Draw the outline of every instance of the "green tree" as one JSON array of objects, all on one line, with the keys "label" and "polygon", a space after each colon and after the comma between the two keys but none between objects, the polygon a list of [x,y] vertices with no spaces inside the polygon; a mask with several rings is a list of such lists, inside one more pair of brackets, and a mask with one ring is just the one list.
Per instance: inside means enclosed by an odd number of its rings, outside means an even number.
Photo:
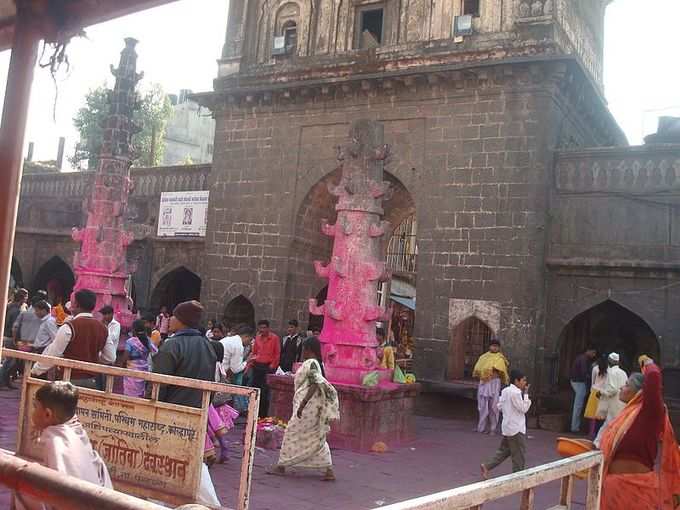
[{"label": "green tree", "polygon": [[[137,165],[144,166],[156,166],[161,163],[164,149],[164,144],[163,140],[167,123],[173,112],[172,104],[160,85],[154,83],[141,97],[139,109],[135,111],[134,118],[136,123],[142,125],[142,131],[133,136],[133,145],[137,154]],[[103,130],[102,126],[109,113],[108,90],[104,85],[89,91],[85,97],[85,105],[78,110],[73,120],[74,124],[80,135],[80,141],[77,145],[75,155],[68,159],[74,167],[80,167],[85,160],[89,169],[96,168],[103,139]]]}]

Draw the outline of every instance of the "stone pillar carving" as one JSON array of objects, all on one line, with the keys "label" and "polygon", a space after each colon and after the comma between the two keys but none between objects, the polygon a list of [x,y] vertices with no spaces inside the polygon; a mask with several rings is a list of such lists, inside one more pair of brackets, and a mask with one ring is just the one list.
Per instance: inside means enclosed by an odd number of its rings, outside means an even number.
[{"label": "stone pillar carving", "polygon": [[389,183],[383,181],[383,165],[388,153],[388,147],[383,144],[383,128],[381,124],[367,121],[358,121],[352,126],[349,143],[337,151],[342,170],[342,178],[337,186],[331,185],[328,190],[339,199],[336,205],[337,220],[335,225],[322,224],[322,231],[333,238],[332,260],[326,265],[319,261],[314,262],[318,276],[328,280],[328,294],[324,304],[319,306],[314,298],[310,300],[310,313],[324,316],[324,324],[320,339],[323,344],[323,352],[330,380],[358,385],[364,373],[377,367],[376,321],[387,320],[387,312],[377,303],[377,287],[379,282],[387,280],[390,275],[385,266],[382,248],[382,238],[388,229],[383,219],[382,202],[389,190]]},{"label": "stone pillar carving", "polygon": [[104,125],[104,136],[99,161],[90,195],[84,205],[87,215],[86,226],[82,229],[73,229],[72,238],[81,243],[80,251],[74,254],[74,271],[76,275],[75,291],[86,288],[97,293],[97,309],[105,305],[111,305],[117,318],[123,326],[130,327],[133,318],[130,308],[131,303],[126,290],[126,283],[134,268],[129,266],[126,258],[127,248],[132,241],[132,234],[125,229],[125,219],[131,185],[130,168],[134,154],[131,141],[133,135],[141,130],[133,121],[133,114],[138,106],[135,88],[142,75],[136,72],[137,55],[135,51],[137,40],[126,38],[126,46],[122,52],[118,68],[110,67],[116,79],[114,89],[108,93],[109,115]]}]

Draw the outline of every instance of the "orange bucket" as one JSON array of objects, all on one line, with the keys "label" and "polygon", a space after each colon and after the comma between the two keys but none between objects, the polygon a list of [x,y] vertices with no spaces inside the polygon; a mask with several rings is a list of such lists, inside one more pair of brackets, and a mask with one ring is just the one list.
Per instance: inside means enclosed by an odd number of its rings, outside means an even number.
[{"label": "orange bucket", "polygon": [[[567,458],[591,451],[595,449],[593,442],[588,440],[563,437],[557,437],[557,451],[560,456]],[[577,478],[584,479],[587,477],[587,471],[581,471],[575,475]]]}]

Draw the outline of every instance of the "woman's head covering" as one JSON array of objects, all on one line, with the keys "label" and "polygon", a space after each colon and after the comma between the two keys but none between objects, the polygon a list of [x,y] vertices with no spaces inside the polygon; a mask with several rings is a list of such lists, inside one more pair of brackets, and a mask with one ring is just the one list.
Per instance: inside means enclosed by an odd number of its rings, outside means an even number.
[{"label": "woman's head covering", "polygon": [[183,324],[190,328],[198,328],[202,319],[204,309],[200,302],[192,300],[178,304],[173,311],[173,315]]},{"label": "woman's head covering", "polygon": [[636,373],[631,374],[628,380],[628,385],[636,391],[640,391],[643,387],[644,377],[642,373]]}]

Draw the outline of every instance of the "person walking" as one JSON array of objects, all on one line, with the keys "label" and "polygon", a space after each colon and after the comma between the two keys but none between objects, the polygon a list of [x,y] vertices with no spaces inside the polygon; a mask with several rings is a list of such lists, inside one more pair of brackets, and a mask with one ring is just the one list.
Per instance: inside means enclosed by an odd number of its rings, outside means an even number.
[{"label": "person walking", "polygon": [[498,405],[499,398],[501,391],[501,385],[509,384],[509,363],[507,359],[500,351],[500,341],[494,337],[490,342],[488,352],[480,356],[473,369],[473,377],[479,379],[479,383],[477,395],[479,418],[477,429],[478,433],[488,433],[492,435],[496,435],[500,411]]},{"label": "person walking", "polygon": [[270,474],[283,475],[288,467],[323,470],[324,474],[322,481],[335,481],[335,475],[333,471],[331,453],[327,440],[331,421],[340,419],[337,390],[326,380],[321,351],[321,345],[317,337],[309,337],[303,342],[302,354],[305,361],[295,375],[294,388],[293,415],[285,431],[278,462],[267,471]]},{"label": "person walking", "polygon": [[491,460],[481,465],[482,477],[487,480],[490,472],[509,457],[511,457],[513,473],[520,471],[525,469],[526,435],[526,414],[530,409],[531,401],[528,395],[530,387],[524,374],[518,370],[511,370],[510,375],[511,384],[502,391],[498,406],[503,415],[501,428],[503,436],[499,448]]},{"label": "person walking", "polygon": [[280,360],[280,340],[278,336],[270,330],[270,323],[266,320],[260,320],[258,323],[258,333],[255,340],[250,358],[248,362],[247,369],[252,369],[252,385],[260,389],[260,400],[259,417],[266,417],[269,405],[269,390],[266,378],[267,375],[276,371],[279,366]]},{"label": "person walking", "polygon": [[571,433],[579,433],[581,428],[581,419],[583,412],[588,388],[592,374],[591,364],[598,354],[594,348],[588,348],[585,352],[577,356],[571,368],[570,381],[574,394],[574,400],[572,412],[571,429]]},{"label": "person walking", "polygon": [[[71,306],[71,311],[76,315],[73,319],[67,322],[58,330],[54,340],[44,351],[43,355],[94,363],[112,364],[116,359],[108,356],[104,349],[107,341],[108,331],[104,325],[93,317],[92,313],[96,305],[96,294],[89,289],[81,289],[75,293]],[[71,374],[71,381],[74,385],[93,389],[97,389],[96,374],[90,372],[74,369]],[[33,367],[32,374],[38,376],[47,372],[53,366],[46,362],[38,362]]]},{"label": "person walking", "polygon": [[[147,326],[145,320],[134,320],[132,327],[132,332],[133,336],[126,341],[126,349],[122,359],[123,365],[129,369],[144,372],[149,372],[151,368],[150,357],[155,355],[159,351],[147,335]],[[145,397],[146,382],[142,379],[126,376],[124,379],[124,394],[128,396],[139,397]]]}]

